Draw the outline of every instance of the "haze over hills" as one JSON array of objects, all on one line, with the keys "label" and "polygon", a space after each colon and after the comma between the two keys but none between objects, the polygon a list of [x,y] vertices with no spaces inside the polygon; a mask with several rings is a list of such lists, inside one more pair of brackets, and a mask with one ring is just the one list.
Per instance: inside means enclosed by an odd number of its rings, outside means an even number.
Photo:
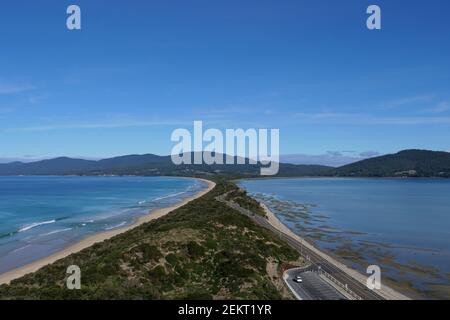
[{"label": "haze over hills", "polygon": [[[249,164],[247,158],[244,165],[208,165],[204,164],[196,165],[174,165],[170,156],[160,156],[152,154],[129,155],[99,160],[88,160],[63,157],[26,163],[20,162],[14,162],[0,165],[0,175],[136,175],[189,175],[222,173],[226,174],[255,176],[259,175],[261,164]],[[398,153],[371,158],[336,168],[319,165],[298,165],[281,163],[278,176],[348,176],[381,177],[409,176],[426,177],[434,176],[439,177],[450,177],[450,153],[422,150],[405,150]],[[190,153],[191,159],[193,159],[193,153]],[[236,164],[237,157],[234,158]]]}]

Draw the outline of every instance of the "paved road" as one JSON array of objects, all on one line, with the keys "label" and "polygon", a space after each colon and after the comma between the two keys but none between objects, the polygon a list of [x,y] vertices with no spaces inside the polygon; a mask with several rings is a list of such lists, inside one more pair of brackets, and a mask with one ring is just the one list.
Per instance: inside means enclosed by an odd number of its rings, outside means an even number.
[{"label": "paved road", "polygon": [[[288,276],[286,280],[291,288],[300,296],[302,300],[348,300],[332,286],[321,278],[317,272],[317,268],[313,267],[300,270],[298,269],[293,269],[286,271],[287,276]],[[293,280],[297,277],[295,276],[301,276],[303,282],[299,283]]]},{"label": "paved road", "polygon": [[226,193],[216,198],[219,201],[224,203],[233,209],[249,217],[258,224],[274,232],[283,240],[293,247],[304,257],[308,259],[313,265],[319,266],[326,272],[343,284],[346,284],[350,290],[351,290],[363,300],[384,300],[384,298],[374,291],[369,289],[363,284],[346,273],[313,251],[302,245],[302,243],[278,230],[269,223],[267,219],[261,216],[257,215],[246,209],[241,207],[235,203],[225,200]]}]

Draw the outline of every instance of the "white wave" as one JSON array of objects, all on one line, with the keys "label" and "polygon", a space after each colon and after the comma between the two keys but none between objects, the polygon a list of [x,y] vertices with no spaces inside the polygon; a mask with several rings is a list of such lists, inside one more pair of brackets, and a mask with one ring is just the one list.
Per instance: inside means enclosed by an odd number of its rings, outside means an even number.
[{"label": "white wave", "polygon": [[52,231],[41,235],[39,236],[46,236],[59,233],[69,231],[73,229],[71,228],[64,228],[66,229],[61,229]]},{"label": "white wave", "polygon": [[87,220],[89,221],[85,221],[81,223],[81,227],[82,225],[83,227],[87,225],[87,224],[94,223],[94,220]]},{"label": "white wave", "polygon": [[11,252],[11,253],[15,253],[25,249],[31,246],[31,244],[28,244],[24,246],[16,249],[12,251]]},{"label": "white wave", "polygon": [[172,194],[170,194],[166,196],[160,197],[153,199],[153,201],[157,201],[162,200],[164,199],[173,197],[186,193],[186,191],[182,192],[180,192]]},{"label": "white wave", "polygon": [[56,220],[52,220],[48,221],[41,222],[35,223],[33,223],[29,225],[23,227],[17,232],[22,232],[27,231],[33,228],[43,225],[51,224],[56,222]]},{"label": "white wave", "polygon": [[128,223],[125,221],[122,222],[116,225],[109,227],[105,228],[105,230],[111,230],[117,228],[118,228],[125,225],[126,224]]}]

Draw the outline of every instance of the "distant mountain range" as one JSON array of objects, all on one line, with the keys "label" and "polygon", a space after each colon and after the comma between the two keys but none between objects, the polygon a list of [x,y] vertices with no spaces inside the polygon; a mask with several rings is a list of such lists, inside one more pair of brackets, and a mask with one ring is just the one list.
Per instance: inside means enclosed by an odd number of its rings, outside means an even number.
[{"label": "distant mountain range", "polygon": [[[63,157],[26,163],[20,162],[13,162],[0,165],[0,175],[182,175],[187,176],[219,173],[233,175],[258,176],[261,164],[248,164],[248,159],[245,165],[174,165],[170,156],[160,156],[151,154],[143,155],[129,155],[99,160],[86,160]],[[422,177],[450,177],[450,153],[421,150],[407,150],[394,154],[381,156],[364,160],[337,168],[318,165],[298,165],[281,163],[278,176],[343,176],[366,177],[397,177],[401,176]],[[191,159],[194,153],[190,153]]]}]

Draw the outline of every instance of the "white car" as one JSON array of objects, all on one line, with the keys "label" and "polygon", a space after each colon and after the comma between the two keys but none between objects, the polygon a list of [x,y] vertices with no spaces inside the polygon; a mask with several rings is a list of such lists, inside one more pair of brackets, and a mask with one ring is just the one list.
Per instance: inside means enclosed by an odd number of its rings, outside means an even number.
[{"label": "white car", "polygon": [[301,277],[302,276],[298,276],[298,274],[294,279],[294,281],[298,283],[302,283],[303,281]]}]

